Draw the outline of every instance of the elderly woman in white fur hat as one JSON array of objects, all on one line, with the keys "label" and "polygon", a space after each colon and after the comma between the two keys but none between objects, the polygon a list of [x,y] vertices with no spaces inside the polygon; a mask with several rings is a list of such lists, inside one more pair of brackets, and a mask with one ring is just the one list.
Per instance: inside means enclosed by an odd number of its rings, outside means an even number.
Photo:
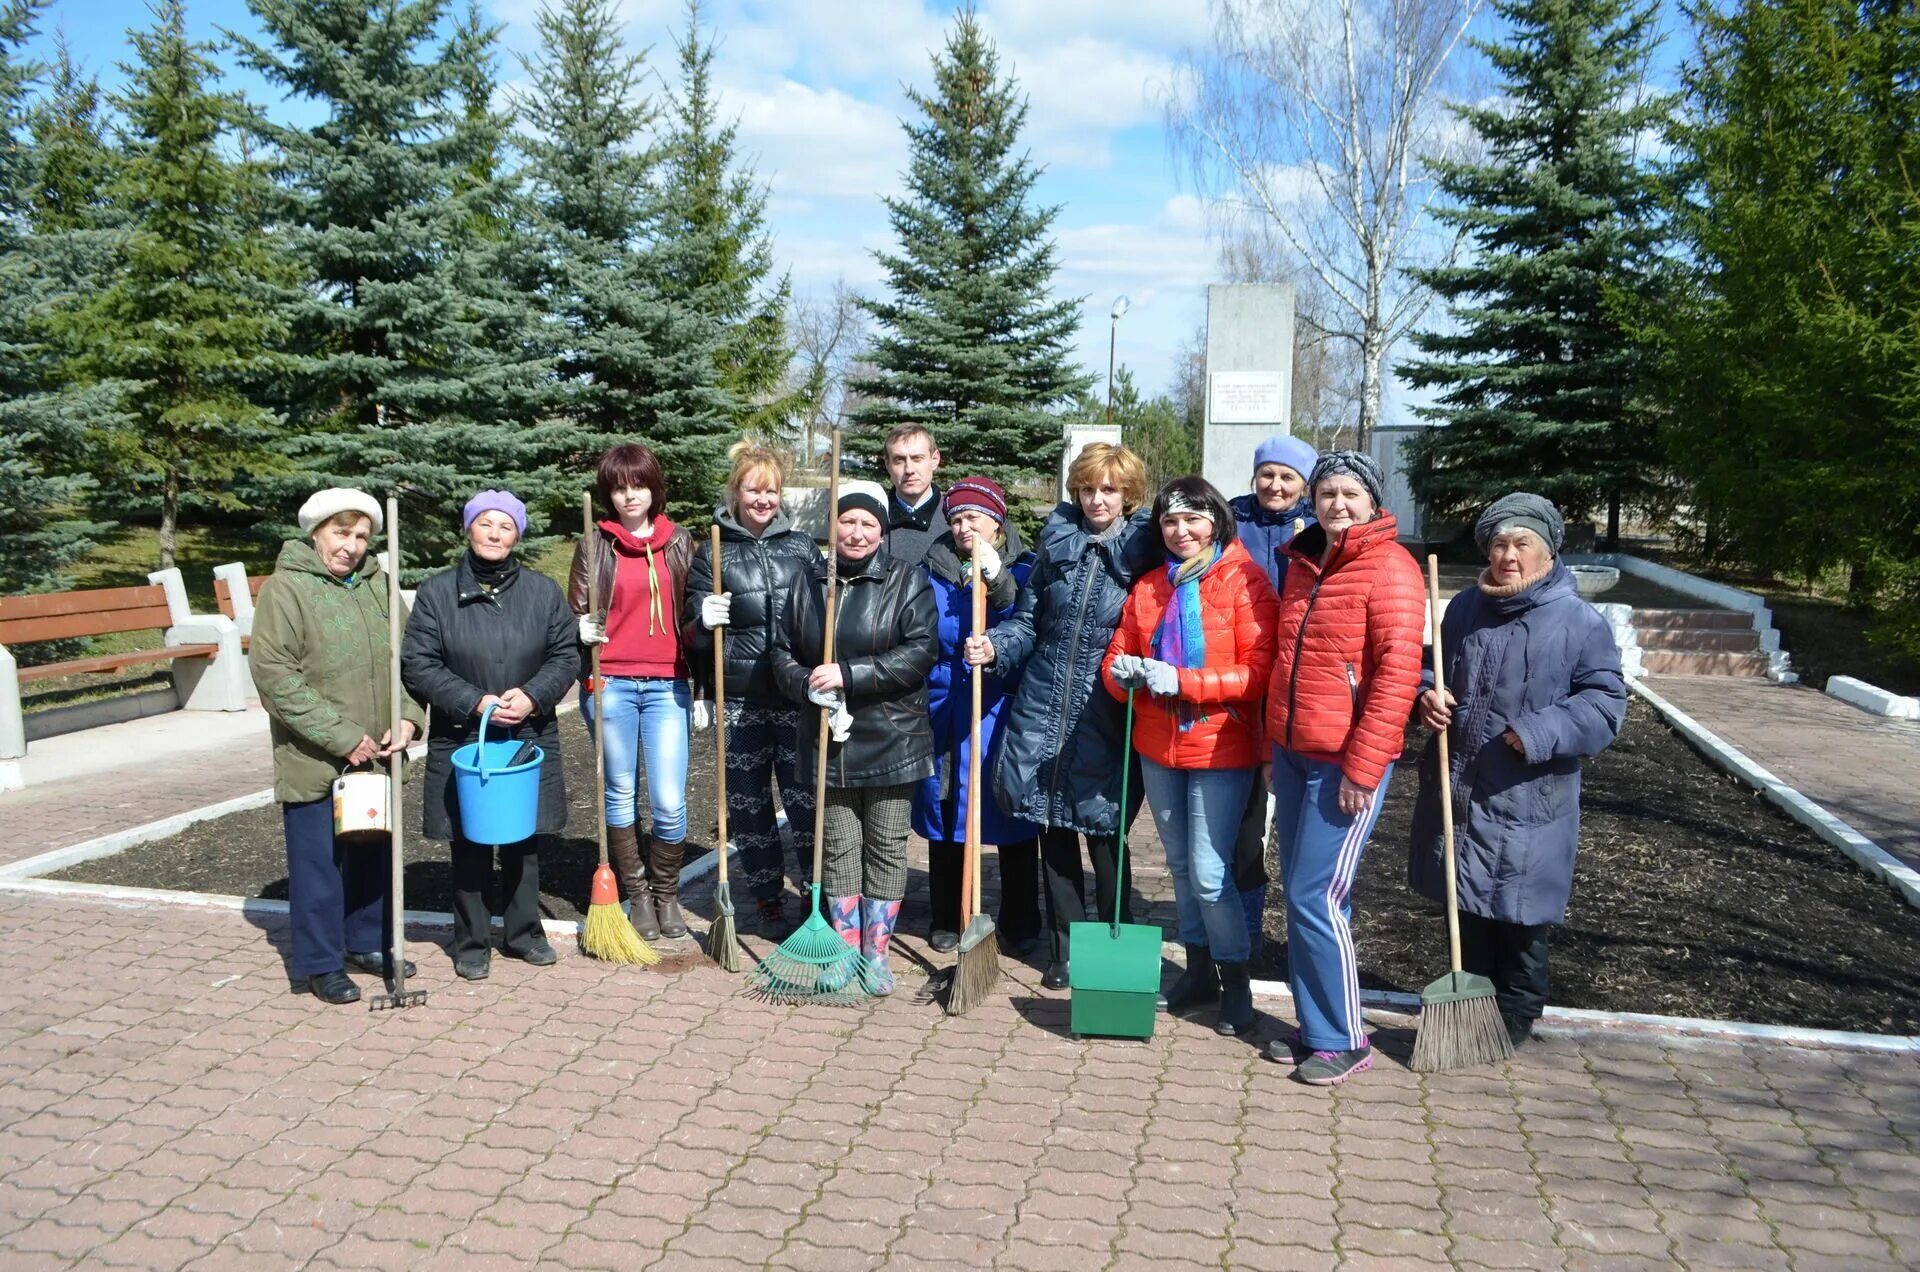
[{"label": "elderly woman in white fur hat", "polygon": [[328,1004],[352,1003],[360,996],[346,968],[379,974],[390,843],[340,845],[334,838],[331,784],[346,769],[378,761],[407,746],[425,722],[425,712],[410,699],[402,703],[403,721],[396,737],[390,727],[388,585],[368,546],[383,529],[382,511],[373,497],[354,488],[332,488],[315,493],[298,511],[301,538],[286,541],[257,602],[249,658],[255,686],[270,718],[276,799],[281,803],[287,853],[291,947],[289,974],[294,990],[309,990]]}]

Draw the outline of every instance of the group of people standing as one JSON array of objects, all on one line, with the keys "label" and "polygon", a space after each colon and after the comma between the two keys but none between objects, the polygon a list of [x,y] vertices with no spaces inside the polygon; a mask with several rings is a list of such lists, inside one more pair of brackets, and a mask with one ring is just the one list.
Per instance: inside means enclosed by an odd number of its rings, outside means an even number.
[{"label": "group of people standing", "polygon": [[[509,493],[484,491],[466,506],[468,553],[419,589],[401,652],[406,690],[431,709],[424,833],[453,843],[456,971],[484,978],[490,951],[485,893],[499,853],[507,955],[547,964],[555,955],[539,931],[537,842],[479,846],[462,840],[447,757],[474,734],[481,713],[545,748],[539,830],[558,830],[566,811],[554,710],[598,645],[604,745],[609,852],[643,938],[685,936],[677,883],[684,852],[689,731],[709,724],[715,632],[722,631],[729,823],[762,930],[781,937],[792,927],[775,799],[786,812],[802,885],[811,859],[817,729],[828,728],[823,886],[828,921],[869,959],[868,992],[892,992],[888,952],[906,891],[909,830],[928,840],[932,949],[957,944],[970,757],[969,676],[983,675],[981,839],[998,849],[1001,941],[1018,957],[1045,941],[1045,985],[1068,984],[1071,923],[1129,909],[1118,839],[1143,794],[1165,852],[1187,966],[1163,998],[1170,1012],[1215,1005],[1221,1034],[1255,1032],[1249,966],[1263,939],[1270,839],[1285,897],[1288,972],[1301,1028],[1267,1048],[1308,1083],[1334,1084],[1370,1066],[1352,927],[1352,884],[1412,718],[1453,737],[1452,772],[1423,765],[1410,864],[1415,886],[1444,898],[1436,791],[1450,781],[1457,806],[1467,970],[1491,976],[1516,1043],[1544,1008],[1548,934],[1565,913],[1577,843],[1579,763],[1618,733],[1626,696],[1610,634],[1558,560],[1564,529],[1553,505],[1527,494],[1498,501],[1475,526],[1489,569],[1445,612],[1446,696],[1425,667],[1426,592],[1368,457],[1276,436],[1258,449],[1248,492],[1230,501],[1201,477],[1176,477],[1150,496],[1143,462],[1123,445],[1090,444],[1068,468],[1068,494],[1025,549],[1000,486],[981,476],[935,485],[942,456],[927,429],[908,425],[885,439],[889,487],[851,482],[833,510],[834,569],[781,509],[786,466],[776,452],[741,443],[716,512],[720,557],[665,516],[666,476],[645,445],[616,445],[596,465],[597,550],[577,549],[566,592],[513,558],[527,512]],[[382,860],[331,845],[313,808],[336,772],[408,744],[384,733],[385,594],[366,550],[380,511],[361,491],[316,494],[261,596],[251,659],[273,730],[288,844],[296,983],[335,1003],[358,996],[344,968],[375,969]],[[969,601],[976,568],[987,596],[987,630],[975,631]],[[828,577],[835,586],[833,660],[825,659]],[[636,787],[646,773],[645,827]]]}]

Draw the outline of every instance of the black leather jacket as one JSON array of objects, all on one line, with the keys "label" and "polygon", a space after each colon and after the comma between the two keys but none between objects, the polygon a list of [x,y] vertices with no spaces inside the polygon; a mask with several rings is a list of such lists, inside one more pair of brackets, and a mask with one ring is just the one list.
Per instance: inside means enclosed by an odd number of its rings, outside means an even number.
[{"label": "black leather jacket", "polygon": [[[840,789],[916,783],[932,774],[933,739],[928,714],[927,677],[938,658],[937,612],[931,587],[921,569],[891,560],[883,543],[867,561],[839,564],[835,660],[842,670],[854,725],[847,742],[831,744],[827,781]],[[826,569],[824,561],[814,571],[796,578],[783,605],[772,654],[773,673],[784,696],[804,706],[801,748],[806,769],[811,772],[818,751],[819,710],[807,701],[806,684],[812,669],[822,661],[823,599]]]},{"label": "black leather jacket", "polygon": [[[810,535],[794,528],[783,512],[757,537],[741,527],[726,507],[715,509],[714,519],[722,531],[722,590],[731,594],[730,620],[724,642],[726,693],[730,699],[765,702],[784,700],[773,678],[771,656],[780,608],[796,577],[821,562],[821,554]],[[712,592],[711,537],[703,537],[695,548],[687,574],[682,639],[694,682],[708,695],[712,695],[714,633],[700,623],[701,602]]]}]

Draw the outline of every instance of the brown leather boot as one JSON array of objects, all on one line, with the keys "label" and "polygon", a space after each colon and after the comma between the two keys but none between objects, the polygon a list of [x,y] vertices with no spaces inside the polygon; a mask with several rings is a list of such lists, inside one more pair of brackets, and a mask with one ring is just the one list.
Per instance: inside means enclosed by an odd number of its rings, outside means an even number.
[{"label": "brown leather boot", "polygon": [[685,841],[669,844],[654,840],[649,857],[648,870],[660,934],[665,939],[678,939],[688,936],[688,928],[678,902],[679,876],[685,856]]},{"label": "brown leather boot", "polygon": [[661,930],[654,912],[653,898],[648,887],[645,857],[636,826],[610,827],[607,831],[610,860],[629,903],[629,917],[638,934],[645,940],[660,939]]}]

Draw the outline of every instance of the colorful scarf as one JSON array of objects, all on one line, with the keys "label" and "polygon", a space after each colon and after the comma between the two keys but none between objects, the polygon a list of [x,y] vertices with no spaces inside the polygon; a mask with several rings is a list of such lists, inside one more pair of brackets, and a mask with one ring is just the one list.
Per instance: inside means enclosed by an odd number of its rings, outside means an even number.
[{"label": "colorful scarf", "polygon": [[[1206,666],[1206,646],[1199,591],[1200,580],[1222,555],[1222,548],[1217,544],[1185,561],[1169,561],[1166,568],[1173,592],[1155,634],[1153,644],[1154,658],[1182,669],[1196,669]],[[1205,713],[1184,700],[1175,700],[1180,731],[1190,730],[1195,722],[1206,718]]]}]

